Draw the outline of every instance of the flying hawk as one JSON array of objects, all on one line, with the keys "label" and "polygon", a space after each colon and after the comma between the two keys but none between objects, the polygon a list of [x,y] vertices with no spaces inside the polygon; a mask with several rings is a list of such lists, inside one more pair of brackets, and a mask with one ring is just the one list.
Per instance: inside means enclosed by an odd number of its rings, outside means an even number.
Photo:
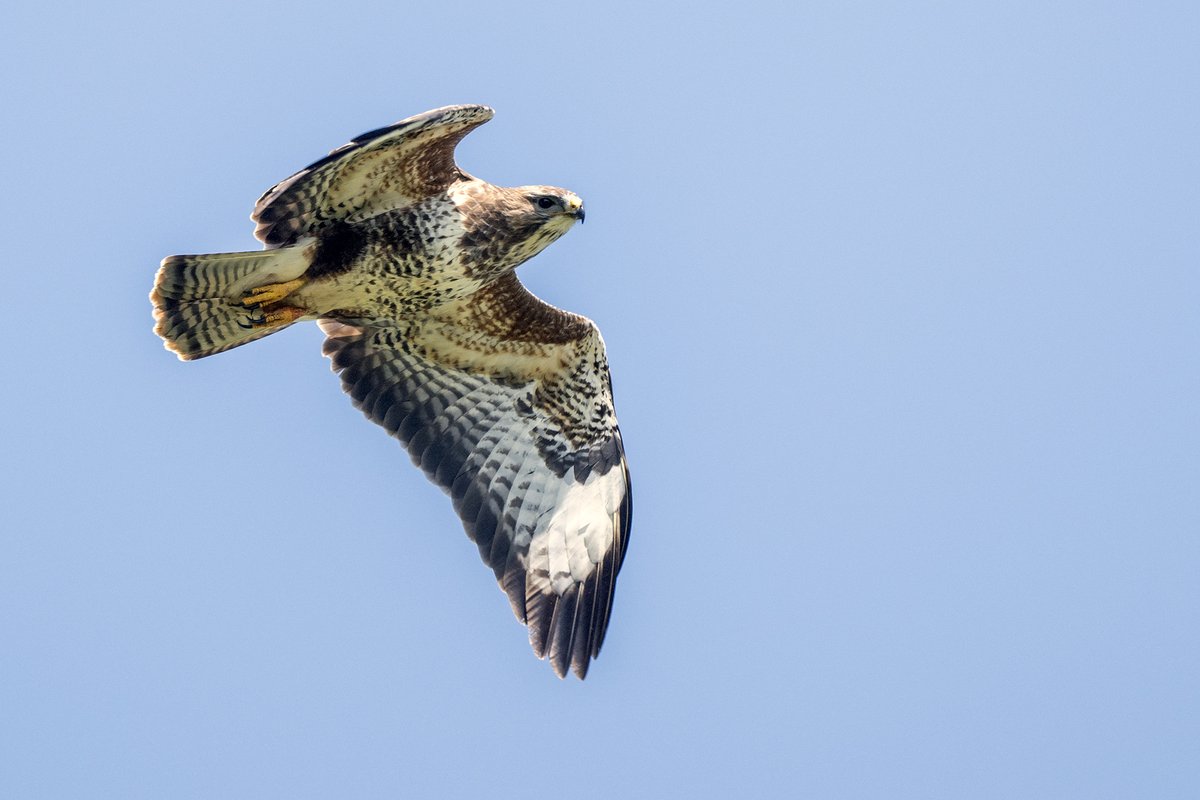
[{"label": "flying hawk", "polygon": [[582,679],[601,646],[610,616],[616,579],[627,547],[632,509],[630,480],[616,418],[603,340],[593,321],[543,303],[522,285],[513,271],[584,219],[584,205],[575,193],[549,186],[497,187],[463,172],[454,161],[454,148],[465,135],[494,116],[487,106],[463,105],[436,109],[360,136],[265,192],[251,214],[264,251],[170,256],[162,261],[151,296],[158,334],[183,361],[210,356],[276,332],[300,321],[316,320],[327,337],[323,349],[357,408],[404,444],[415,463],[452,497],[454,508],[528,631],[532,647],[562,678],[569,669]]}]

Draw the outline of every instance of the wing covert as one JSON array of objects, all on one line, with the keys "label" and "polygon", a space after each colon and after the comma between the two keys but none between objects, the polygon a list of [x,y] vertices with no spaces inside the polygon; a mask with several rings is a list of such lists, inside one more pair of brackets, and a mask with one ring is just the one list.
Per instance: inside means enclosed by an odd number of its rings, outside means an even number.
[{"label": "wing covert", "polygon": [[258,200],[250,217],[257,223],[255,235],[270,248],[291,244],[303,237],[317,233],[333,221],[354,220],[414,203],[439,191],[465,175],[454,162],[454,148],[468,132],[492,118],[493,110],[481,105],[460,105],[436,109],[361,135],[269,189]]},{"label": "wing covert", "polygon": [[357,408],[400,440],[428,477],[449,493],[466,530],[508,596],[517,617],[528,625],[531,644],[538,657],[548,657],[560,677],[570,668],[582,679],[601,646],[611,611],[615,582],[628,542],[632,505],[628,471],[615,415],[603,342],[593,323],[540,302],[510,275],[470,298],[417,320],[320,321],[327,338],[324,349]]}]

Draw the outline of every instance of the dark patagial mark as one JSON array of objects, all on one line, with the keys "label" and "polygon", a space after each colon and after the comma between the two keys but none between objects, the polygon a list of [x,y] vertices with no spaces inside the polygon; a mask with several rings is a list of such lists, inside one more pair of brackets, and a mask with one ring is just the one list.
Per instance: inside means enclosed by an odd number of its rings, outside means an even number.
[{"label": "dark patagial mark", "polygon": [[363,253],[368,243],[366,234],[359,228],[349,223],[339,221],[333,223],[320,235],[313,261],[306,274],[310,278],[322,277],[347,271]]},{"label": "dark patagial mark", "polygon": [[391,259],[404,261],[423,248],[426,233],[420,222],[420,214],[412,210],[404,210],[379,217],[381,224],[376,226],[374,234],[381,246],[386,249]]}]

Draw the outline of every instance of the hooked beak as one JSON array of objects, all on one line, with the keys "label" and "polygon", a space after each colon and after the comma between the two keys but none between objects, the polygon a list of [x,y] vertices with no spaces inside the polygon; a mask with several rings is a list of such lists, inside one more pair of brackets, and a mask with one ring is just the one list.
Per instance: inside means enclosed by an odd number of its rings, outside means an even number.
[{"label": "hooked beak", "polygon": [[575,219],[582,223],[585,219],[585,211],[583,207],[583,200],[576,195],[572,194],[567,199],[567,209]]}]

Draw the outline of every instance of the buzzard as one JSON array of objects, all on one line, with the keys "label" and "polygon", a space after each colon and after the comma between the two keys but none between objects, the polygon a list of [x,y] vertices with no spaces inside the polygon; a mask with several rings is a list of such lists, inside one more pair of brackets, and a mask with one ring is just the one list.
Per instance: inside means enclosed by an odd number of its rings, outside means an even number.
[{"label": "buzzard", "polygon": [[263,251],[171,256],[162,261],[151,296],[158,335],[183,361],[201,358],[251,342],[301,321],[316,320],[326,336],[323,350],[357,408],[403,443],[415,463],[452,498],[454,508],[527,630],[535,655],[548,658],[560,678],[570,669],[581,679],[601,649],[628,540],[632,507],[630,481],[613,401],[603,339],[593,321],[543,303],[522,285],[513,271],[584,219],[583,202],[571,191],[549,186],[498,187],[473,177],[455,165],[454,148],[465,135],[494,116],[487,106],[465,105],[436,109],[360,136],[266,191],[251,213]]}]

